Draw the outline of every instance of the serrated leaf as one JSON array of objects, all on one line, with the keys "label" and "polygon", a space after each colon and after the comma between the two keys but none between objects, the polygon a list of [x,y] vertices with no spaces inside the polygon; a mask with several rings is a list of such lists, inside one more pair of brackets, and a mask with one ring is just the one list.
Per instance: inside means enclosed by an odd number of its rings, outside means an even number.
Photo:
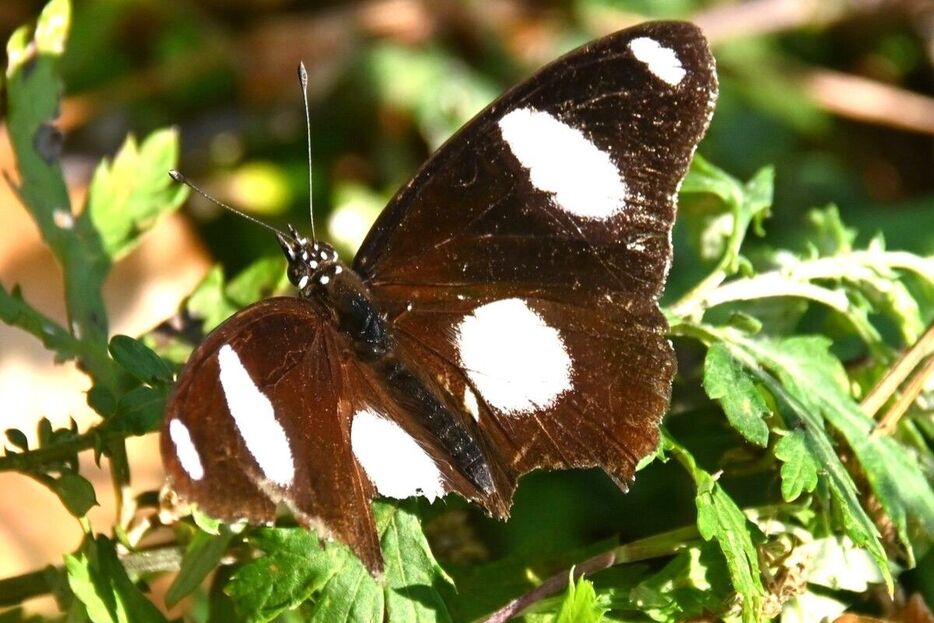
[{"label": "serrated leaf", "polygon": [[316,597],[310,611],[309,623],[352,623],[358,621],[383,621],[386,615],[385,594],[359,560],[344,547],[335,547],[332,553],[332,575],[324,590]]},{"label": "serrated leaf", "polygon": [[815,460],[816,453],[814,449],[809,446],[809,437],[802,431],[793,431],[780,439],[774,449],[774,455],[783,462],[780,473],[782,479],[781,490],[783,499],[788,502],[794,501],[804,492],[813,492],[818,483],[818,475],[822,466]]},{"label": "serrated leaf", "polygon": [[[760,366],[765,365],[773,369],[779,365],[770,359],[769,352],[773,349],[736,333],[729,333],[722,336],[730,341],[731,351],[751,372],[757,376],[773,395],[782,417],[790,428],[803,432],[807,437],[807,448],[812,453],[814,462],[821,466],[822,480],[826,484],[838,505],[844,528],[853,541],[871,553],[886,575],[886,583],[891,589],[892,581],[885,552],[875,526],[860,503],[860,496],[852,479],[837,454],[831,441],[826,432],[819,411],[810,410],[799,397]],[[767,360],[760,365],[760,359]],[[839,379],[830,382],[836,383]]]},{"label": "serrated leaf", "polygon": [[227,526],[221,526],[219,535],[213,535],[198,530],[188,547],[182,562],[179,572],[166,592],[165,601],[167,607],[172,608],[182,599],[198,588],[207,575],[215,569],[226,552],[235,535]]},{"label": "serrated leaf", "polygon": [[154,605],[144,596],[130,579],[114,551],[113,543],[104,536],[87,539],[78,554],[65,556],[65,563],[69,584],[76,597],[84,604],[89,618],[94,623],[165,623],[165,619]]},{"label": "serrated leaf", "polygon": [[738,204],[743,194],[742,183],[738,180],[721,169],[712,164],[699,154],[695,155],[679,191],[684,194],[697,193],[713,194],[726,204]]},{"label": "serrated leaf", "polygon": [[769,413],[769,409],[758,389],[740,364],[732,356],[723,344],[715,343],[709,348],[705,359],[703,385],[708,396],[720,403],[729,422],[741,435],[754,444],[764,447],[768,441],[769,429],[764,419]]},{"label": "serrated leaf", "polygon": [[759,533],[754,525],[749,521],[737,505],[709,473],[697,466],[695,460],[688,450],[666,435],[663,441],[676,455],[681,463],[686,467],[694,480],[697,490],[695,501],[697,509],[697,528],[703,539],[717,543],[725,559],[733,587],[742,598],[742,618],[745,623],[756,623],[759,619],[765,594],[753,532]]},{"label": "serrated leaf", "polygon": [[244,307],[284,289],[289,285],[284,256],[278,255],[259,259],[252,263],[229,281],[224,291],[226,298],[238,307]]},{"label": "serrated leaf", "polygon": [[223,271],[220,266],[215,266],[202,280],[186,301],[186,307],[190,315],[203,321],[204,332],[208,332],[214,329],[231,315],[237,311],[238,307],[230,302],[225,293],[225,283]]},{"label": "serrated leaf", "polygon": [[248,538],[248,543],[265,555],[238,568],[226,590],[234,602],[239,613],[248,621],[270,621],[283,612],[298,606],[324,587],[335,572],[333,556],[320,544],[318,537],[313,533],[300,528],[264,528],[252,532]]},{"label": "serrated leaf", "polygon": [[596,592],[592,583],[582,576],[575,583],[571,577],[559,610],[553,623],[599,623],[603,620],[606,609],[598,601]]},{"label": "serrated leaf", "polygon": [[111,340],[109,346],[109,352],[117,363],[136,378],[144,383],[171,383],[173,379],[172,371],[166,363],[143,343],[128,336],[122,335],[115,335]]},{"label": "serrated leaf", "polygon": [[138,241],[139,235],[151,226],[159,216],[177,208],[187,195],[187,188],[172,181],[166,172],[175,166],[178,156],[178,136],[175,130],[165,129],[154,132],[139,145],[131,135],[111,161],[103,160],[96,170],[90,186],[86,209],[100,237],[103,250],[111,259],[118,259],[130,251]]},{"label": "serrated leaf", "polygon": [[698,530],[705,540],[716,540],[724,556],[734,588],[743,597],[742,612],[742,620],[752,623],[758,622],[765,593],[761,579],[757,553],[751,531],[752,525],[732,499],[707,473],[698,479],[698,493],[696,498]]},{"label": "serrated leaf", "polygon": [[386,603],[389,621],[415,621],[419,622],[450,621],[450,615],[435,587],[441,583],[450,583],[449,579],[434,559],[414,509],[417,502],[412,500],[396,504],[375,501],[373,506],[377,529],[381,536],[381,548],[385,559]]},{"label": "serrated leaf", "polygon": [[[780,340],[755,342],[754,347],[763,364],[777,374],[783,385],[812,413],[818,414],[842,435],[856,456],[876,497],[897,530],[900,540],[911,558],[912,550],[909,528],[910,519],[925,533],[928,540],[934,540],[934,491],[928,482],[912,449],[885,435],[874,433],[875,423],[860,408],[847,391],[846,375],[841,363],[829,351],[830,341],[822,337],[796,337]],[[882,566],[886,566],[885,560],[876,560]]]},{"label": "serrated leaf", "polygon": [[85,516],[90,509],[98,504],[95,491],[92,484],[78,473],[66,471],[59,478],[55,479],[52,487],[68,511],[74,516],[80,518]]},{"label": "serrated leaf", "polygon": [[259,530],[251,534],[248,541],[266,554],[244,565],[236,571],[227,591],[244,617],[251,621],[267,621],[311,599],[310,621],[326,623],[337,621],[409,621],[422,622],[449,621],[450,617],[436,589],[439,584],[448,581],[431,554],[417,518],[408,505],[373,502],[373,509],[385,561],[384,579],[378,584],[358,559],[342,543],[334,542],[322,547],[315,534],[299,528],[272,528]]}]

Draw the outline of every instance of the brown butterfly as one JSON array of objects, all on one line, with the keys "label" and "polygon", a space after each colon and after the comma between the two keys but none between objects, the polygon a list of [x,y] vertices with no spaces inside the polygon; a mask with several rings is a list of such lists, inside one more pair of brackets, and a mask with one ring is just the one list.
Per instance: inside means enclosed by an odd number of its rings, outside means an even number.
[{"label": "brown butterfly", "polygon": [[639,461],[656,448],[659,423],[668,406],[675,359],[657,303],[672,259],[671,234],[679,185],[712,114],[717,88],[714,61],[699,29],[688,23],[655,22],[616,32],[561,57],[487,107],[437,151],[383,211],[351,264],[344,263],[330,244],[301,237],[294,229],[278,237],[300,296],[266,299],[234,315],[199,345],[181,374],[167,408],[161,448],[170,483],[179,495],[224,521],[272,522],[279,504],[288,507],[300,523],[346,542],[374,573],[383,563],[369,503],[374,496],[438,498],[453,491],[505,519],[519,476],[532,470],[599,466],[625,490]]}]

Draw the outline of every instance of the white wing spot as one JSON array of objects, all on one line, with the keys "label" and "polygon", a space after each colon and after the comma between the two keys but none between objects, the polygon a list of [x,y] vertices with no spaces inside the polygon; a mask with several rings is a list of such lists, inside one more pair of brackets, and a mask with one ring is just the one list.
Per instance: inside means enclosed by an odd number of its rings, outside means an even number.
[{"label": "white wing spot", "polygon": [[486,304],[476,309],[462,320],[455,330],[456,342],[462,363],[469,377],[487,403],[508,415],[529,413],[550,408],[561,394],[572,388],[572,361],[559,332],[545,323],[542,317],[520,299],[512,298]]},{"label": "white wing spot", "polygon": [[686,72],[675,51],[648,37],[640,37],[630,41],[629,46],[636,59],[644,63],[652,74],[672,86],[677,86],[684,79]]},{"label": "white wing spot", "polygon": [[229,410],[244,442],[265,476],[271,481],[286,487],[292,483],[295,471],[293,457],[286,433],[276,418],[271,402],[257,387],[235,351],[228,343],[219,350],[220,380]]},{"label": "white wing spot", "polygon": [[383,417],[374,410],[364,409],[355,413],[351,425],[351,445],[353,453],[380,495],[397,499],[403,499],[420,494],[431,501],[444,495],[443,477],[434,461],[422,447],[396,423]]},{"label": "white wing spot", "polygon": [[469,386],[465,386],[463,401],[465,408],[475,421],[480,422],[480,415],[478,402],[476,396]]},{"label": "white wing spot", "polygon": [[176,453],[182,467],[189,476],[194,480],[200,480],[204,475],[204,468],[199,454],[191,438],[189,430],[182,422],[177,419],[173,419],[169,424],[169,435],[176,449]]},{"label": "white wing spot", "polygon": [[563,123],[548,113],[526,108],[519,108],[502,117],[499,122],[502,137],[522,166],[529,170],[530,182],[539,190],[551,193],[558,206],[570,213],[583,218],[602,219],[610,218],[626,207],[627,188],[617,166],[608,153],[601,150],[580,131]]}]

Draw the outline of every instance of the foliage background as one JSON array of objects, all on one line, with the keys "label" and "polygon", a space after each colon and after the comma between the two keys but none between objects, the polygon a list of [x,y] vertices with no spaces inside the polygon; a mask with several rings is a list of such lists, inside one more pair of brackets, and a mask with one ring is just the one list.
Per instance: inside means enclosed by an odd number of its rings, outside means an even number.
[{"label": "foliage background", "polygon": [[[350,252],[382,205],[434,148],[496,94],[554,56],[592,37],[650,17],[695,17],[708,27],[719,63],[721,94],[713,125],[699,152],[739,180],[752,179],[769,164],[776,170],[773,200],[756,203],[756,185],[737,190],[747,217],[773,204],[763,236],[751,235],[742,253],[759,271],[776,264],[776,248],[807,258],[863,248],[881,231],[887,247],[926,256],[934,254],[934,141],[931,60],[934,53],[934,12],[926,2],[781,2],[726,3],[587,0],[543,3],[388,0],[365,2],[106,2],[75,2],[67,51],[58,64],[66,87],[59,125],[67,132],[62,166],[71,185],[88,186],[96,162],[117,152],[129,132],[143,138],[168,125],[178,128],[180,168],[217,196],[275,224],[307,224],[307,168],[302,111],[293,68],[303,58],[311,74],[315,217],[319,230]],[[655,462],[625,497],[599,472],[535,474],[523,480],[510,522],[494,523],[455,499],[433,507],[415,504],[437,557],[459,587],[455,596],[442,587],[454,620],[468,620],[491,611],[545,577],[610,547],[693,525],[704,480],[723,471],[712,494],[726,490],[742,509],[762,508],[779,502],[786,486],[776,456],[791,465],[790,449],[762,451],[729,428],[722,409],[703,395],[704,351],[693,339],[678,339],[681,374],[668,424],[675,461]],[[867,341],[844,315],[785,301],[754,303],[741,308],[764,324],[766,335],[823,334],[864,392],[898,350],[910,344],[933,314],[930,287],[910,284],[877,300],[854,286],[866,299],[865,316],[879,334]],[[105,225],[101,245],[114,260],[132,251],[136,228],[148,226],[145,206],[177,204],[183,195],[157,180],[175,156],[173,135],[161,134],[114,162],[114,175],[91,183],[108,202],[88,212],[95,224],[117,222],[111,211],[141,210],[124,230]],[[712,270],[736,212],[695,196],[683,208],[676,236],[676,260],[665,301],[675,303]],[[229,277],[278,251],[273,238],[249,223],[190,198],[181,220]],[[696,603],[665,588],[662,557],[640,566],[617,568],[597,584],[603,609],[622,599],[620,585],[656,589],[655,620],[676,620],[685,613],[730,610],[729,603]],[[212,324],[268,286],[278,260],[270,260],[223,292],[216,272],[191,302]],[[121,426],[151,427],[144,404],[169,376],[154,363],[138,378],[145,352],[117,341],[110,354],[138,377],[137,397],[109,411],[144,415]],[[729,594],[708,549],[699,548],[683,570],[664,568],[687,589],[711,585],[710,594]],[[899,575],[899,591],[934,601],[934,560],[920,548],[918,569]],[[44,482],[81,516],[87,495],[68,463]],[[18,25],[36,19],[42,4],[11,0],[0,7],[0,33],[5,41]],[[893,604],[873,592],[852,589],[845,603],[879,615]],[[68,562],[73,577],[97,554],[106,569],[110,542],[94,541]],[[130,178],[153,196],[112,204]],[[90,394],[98,409],[129,387],[117,378],[111,390]],[[916,411],[919,445],[931,444],[926,412]],[[856,238],[851,242],[832,211],[809,212],[832,201]],[[52,433],[32,435],[33,424],[15,422],[35,443],[51,444]],[[735,349],[705,363],[730,369],[737,362]],[[156,259],[172,269],[185,257],[174,249]],[[720,173],[699,171],[700,190],[709,190]],[[94,523],[94,532],[111,533],[112,515]],[[152,339],[169,361],[178,357],[167,342]],[[120,454],[105,438],[84,446]],[[585,583],[565,604],[589,599]],[[210,599],[202,594],[184,606],[203,609]],[[5,512],[31,513],[6,497]],[[561,603],[542,602],[546,615],[557,613]],[[635,577],[654,577],[656,585],[639,585]],[[841,511],[830,506],[827,521],[839,520]],[[75,265],[73,270],[91,279],[94,271]],[[723,331],[734,321],[721,311]],[[878,274],[873,286],[896,278]],[[864,95],[867,82],[883,90]],[[864,499],[869,486],[856,477]],[[873,255],[869,266],[884,272]],[[10,201],[2,211],[22,209]],[[14,285],[0,274],[5,291]]]}]

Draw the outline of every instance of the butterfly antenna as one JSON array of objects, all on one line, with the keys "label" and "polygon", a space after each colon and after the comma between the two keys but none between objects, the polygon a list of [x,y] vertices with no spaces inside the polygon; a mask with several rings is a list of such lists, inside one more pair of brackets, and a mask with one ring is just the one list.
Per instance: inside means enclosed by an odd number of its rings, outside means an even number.
[{"label": "butterfly antenna", "polygon": [[311,138],[310,116],[307,90],[308,80],[307,72],[303,62],[299,62],[298,72],[303,98],[304,109],[306,121],[306,138],[308,162],[309,205],[310,219],[312,234],[312,240],[316,240],[315,229],[315,225],[313,213],[313,198],[312,161]]},{"label": "butterfly antenna", "polygon": [[189,180],[177,170],[171,169],[169,172],[170,177],[176,182],[184,184],[209,201],[220,207],[236,214],[250,221],[268,229],[278,235],[290,240],[297,241],[296,237],[290,234],[283,232],[276,228],[262,221],[224,203],[205,192]]}]

